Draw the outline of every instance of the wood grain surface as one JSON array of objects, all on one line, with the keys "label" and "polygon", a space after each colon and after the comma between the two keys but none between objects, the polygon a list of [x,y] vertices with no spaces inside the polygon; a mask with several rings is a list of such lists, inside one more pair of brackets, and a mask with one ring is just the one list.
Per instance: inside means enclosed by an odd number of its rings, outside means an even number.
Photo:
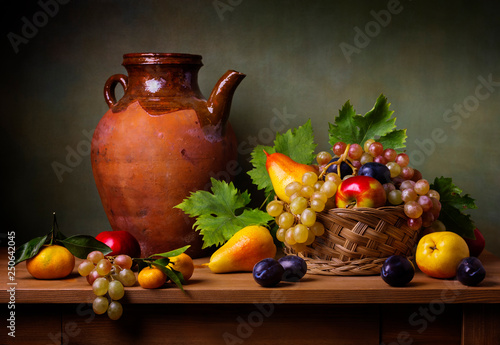
[{"label": "wood grain surface", "polygon": [[[208,268],[197,268],[192,278],[185,287],[185,294],[172,284],[160,289],[149,290],[136,286],[127,288],[123,299],[124,313],[120,320],[112,321],[105,315],[95,315],[90,304],[95,297],[85,279],[75,272],[68,278],[59,280],[38,280],[30,277],[23,262],[16,267],[15,281],[8,281],[6,251],[3,247],[0,252],[0,282],[3,287],[0,291],[0,301],[7,304],[10,299],[9,287],[15,286],[16,320],[16,338],[9,337],[6,330],[0,333],[0,344],[103,344],[177,344],[182,345],[195,344],[318,344],[355,345],[359,344],[388,345],[402,344],[423,345],[500,345],[500,260],[487,252],[480,257],[487,271],[487,278],[478,287],[467,287],[454,280],[431,279],[418,271],[409,286],[392,289],[377,276],[365,277],[350,277],[307,275],[298,283],[282,283],[274,288],[263,288],[254,282],[251,273],[212,274]],[[207,262],[206,258],[194,260],[197,265]]]},{"label": "wood grain surface", "polygon": [[[280,283],[276,288],[262,288],[254,281],[251,273],[212,274],[208,268],[197,268],[185,288],[185,294],[172,284],[160,289],[149,290],[136,286],[127,288],[124,303],[159,304],[163,303],[168,304],[177,303],[186,304],[263,303],[278,299],[290,304],[340,304],[425,303],[438,299],[450,303],[500,303],[500,259],[489,253],[484,253],[480,258],[484,264],[487,274],[486,279],[477,287],[466,287],[455,279],[447,280],[430,278],[417,270],[415,277],[408,286],[400,288],[389,287],[379,276],[357,276],[351,277],[307,275],[298,283]],[[76,269],[68,278],[57,280],[37,280],[30,276],[25,267],[25,262],[16,266],[16,303],[80,303],[92,297],[92,291],[85,278],[79,276]],[[0,285],[7,287],[7,255],[3,247],[0,256]],[[9,299],[9,293],[3,288],[0,292],[0,303],[6,303]],[[194,260],[197,265],[208,261],[208,258]],[[77,265],[81,261],[77,259]]]}]

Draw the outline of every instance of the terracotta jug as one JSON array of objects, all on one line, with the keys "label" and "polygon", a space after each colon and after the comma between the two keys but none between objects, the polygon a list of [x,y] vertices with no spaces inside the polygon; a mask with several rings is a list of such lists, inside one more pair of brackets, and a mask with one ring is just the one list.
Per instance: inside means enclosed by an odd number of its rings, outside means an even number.
[{"label": "terracotta jug", "polygon": [[[202,65],[201,56],[186,54],[136,53],[123,55],[123,64],[129,76],[119,74],[111,76],[105,84],[104,95],[109,109],[98,124],[93,135],[91,153],[93,174],[102,203],[113,230],[126,230],[136,237],[141,246],[142,257],[178,248],[188,244],[192,246],[187,253],[193,257],[203,256],[201,236],[192,228],[194,221],[174,206],[180,203],[192,192],[208,188],[210,177],[227,170],[228,163],[233,165],[237,157],[237,143],[235,135],[228,121],[229,112],[234,91],[245,75],[234,71],[229,71],[217,82],[207,102],[200,92],[197,81],[198,71]],[[118,102],[115,97],[115,88],[119,83],[124,89],[124,96]]]}]

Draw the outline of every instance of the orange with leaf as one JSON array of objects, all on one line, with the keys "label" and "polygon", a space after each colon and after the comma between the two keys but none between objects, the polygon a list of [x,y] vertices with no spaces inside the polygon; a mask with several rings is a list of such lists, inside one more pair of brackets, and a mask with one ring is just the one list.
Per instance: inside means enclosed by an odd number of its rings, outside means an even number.
[{"label": "orange with leaf", "polygon": [[38,279],[59,279],[67,277],[73,271],[75,264],[75,256],[84,260],[90,252],[97,250],[107,254],[111,252],[111,248],[89,235],[76,235],[68,237],[64,235],[59,231],[55,213],[53,213],[53,225],[51,231],[45,236],[35,238],[20,246],[16,250],[14,264],[16,265],[26,260],[26,266],[29,273],[34,277]]}]

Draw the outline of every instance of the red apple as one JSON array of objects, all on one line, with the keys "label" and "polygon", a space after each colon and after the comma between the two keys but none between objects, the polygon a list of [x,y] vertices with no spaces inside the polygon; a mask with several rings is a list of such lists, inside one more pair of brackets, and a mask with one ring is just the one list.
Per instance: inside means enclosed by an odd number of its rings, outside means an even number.
[{"label": "red apple", "polygon": [[485,247],[485,240],[481,232],[476,228],[474,230],[475,239],[474,240],[472,239],[464,238],[469,248],[471,256],[478,257],[484,249]]},{"label": "red apple", "polygon": [[384,206],[386,202],[386,193],[381,183],[373,177],[365,176],[355,176],[342,181],[338,188],[335,199],[338,208],[344,208],[350,205],[354,205],[354,207],[370,207],[374,208]]},{"label": "red apple", "polygon": [[96,238],[98,240],[109,246],[112,250],[112,252],[106,255],[113,256],[122,254],[127,255],[133,258],[137,258],[140,257],[141,251],[140,246],[138,242],[133,235],[126,231],[104,231],[97,235]]}]

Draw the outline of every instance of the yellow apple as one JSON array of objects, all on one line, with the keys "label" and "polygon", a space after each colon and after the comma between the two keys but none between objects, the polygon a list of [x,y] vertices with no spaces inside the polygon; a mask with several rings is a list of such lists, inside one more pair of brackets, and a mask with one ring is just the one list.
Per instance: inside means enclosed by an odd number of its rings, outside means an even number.
[{"label": "yellow apple", "polygon": [[416,262],[420,270],[431,277],[440,278],[453,278],[456,274],[457,268],[461,260],[469,256],[469,249],[464,239],[456,233],[449,231],[443,231],[441,232],[435,232],[428,234],[421,238],[418,244],[416,252]]}]

